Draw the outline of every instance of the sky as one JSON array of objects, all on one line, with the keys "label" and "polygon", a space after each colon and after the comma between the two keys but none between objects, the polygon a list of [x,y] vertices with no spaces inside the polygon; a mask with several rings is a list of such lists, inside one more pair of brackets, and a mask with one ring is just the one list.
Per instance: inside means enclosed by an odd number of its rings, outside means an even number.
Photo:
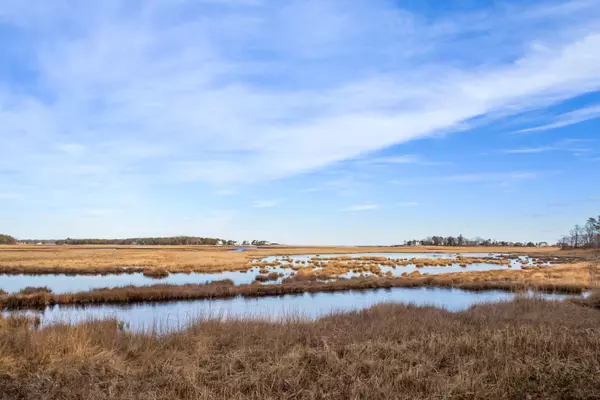
[{"label": "sky", "polygon": [[101,237],[110,238],[183,235],[267,240],[291,244],[391,244],[432,235],[459,235],[521,241],[555,241],[575,224],[600,213],[600,0],[547,1],[405,0],[100,0],[1,0],[0,5],[0,231],[21,238]]}]

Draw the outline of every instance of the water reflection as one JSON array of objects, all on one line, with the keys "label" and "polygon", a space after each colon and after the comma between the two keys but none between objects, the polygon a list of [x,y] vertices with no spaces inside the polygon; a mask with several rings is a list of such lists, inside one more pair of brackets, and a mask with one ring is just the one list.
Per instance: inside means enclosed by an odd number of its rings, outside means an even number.
[{"label": "water reflection", "polygon": [[[509,301],[515,298],[516,294],[501,291],[470,292],[457,289],[437,288],[393,288],[387,289],[307,294],[257,298],[244,298],[186,301],[162,303],[127,305],[95,305],[84,308],[73,306],[61,306],[49,307],[43,312],[28,311],[24,313],[40,315],[43,324],[59,322],[77,322],[91,319],[114,318],[125,322],[130,329],[136,331],[155,329],[161,332],[182,329],[201,317],[240,318],[275,320],[283,317],[296,316],[312,319],[338,311],[348,311],[364,309],[379,303],[388,302],[435,306],[451,311],[460,311],[479,303]],[[544,294],[543,298],[560,300],[569,296]]]}]

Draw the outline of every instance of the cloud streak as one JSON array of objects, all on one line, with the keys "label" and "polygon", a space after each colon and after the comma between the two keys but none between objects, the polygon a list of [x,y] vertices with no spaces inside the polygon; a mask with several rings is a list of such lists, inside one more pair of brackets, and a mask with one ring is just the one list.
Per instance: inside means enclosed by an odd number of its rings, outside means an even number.
[{"label": "cloud streak", "polygon": [[343,209],[342,211],[351,212],[369,211],[379,209],[380,205],[376,203],[366,202],[368,203],[363,203],[350,206]]},{"label": "cloud streak", "polygon": [[513,132],[515,134],[537,132],[561,128],[598,118],[600,117],[600,105],[593,105],[573,111],[561,114],[552,123],[530,128],[520,130]]},{"label": "cloud streak", "polygon": [[396,204],[400,207],[415,207],[420,205],[420,203],[419,202],[411,201],[409,202],[401,202]]},{"label": "cloud streak", "polygon": [[251,205],[255,208],[271,208],[276,207],[280,204],[280,200],[257,200]]},{"label": "cloud streak", "polygon": [[509,149],[501,151],[502,153],[509,154],[531,154],[542,153],[552,151],[567,151],[572,153],[575,155],[580,155],[592,151],[591,147],[572,147],[575,146],[580,146],[591,143],[593,140],[585,139],[564,139],[553,144],[544,146]]}]

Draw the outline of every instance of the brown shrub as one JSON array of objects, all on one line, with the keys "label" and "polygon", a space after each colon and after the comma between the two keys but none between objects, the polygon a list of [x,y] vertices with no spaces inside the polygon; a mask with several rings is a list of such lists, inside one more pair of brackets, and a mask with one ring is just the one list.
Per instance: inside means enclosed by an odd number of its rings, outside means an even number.
[{"label": "brown shrub", "polygon": [[161,279],[165,278],[169,276],[169,272],[163,269],[153,269],[148,268],[144,269],[143,274],[144,276],[156,279]]},{"label": "brown shrub", "polygon": [[26,295],[42,293],[48,293],[46,294],[53,293],[51,292],[53,291],[46,287],[26,287],[17,292],[21,295]]}]

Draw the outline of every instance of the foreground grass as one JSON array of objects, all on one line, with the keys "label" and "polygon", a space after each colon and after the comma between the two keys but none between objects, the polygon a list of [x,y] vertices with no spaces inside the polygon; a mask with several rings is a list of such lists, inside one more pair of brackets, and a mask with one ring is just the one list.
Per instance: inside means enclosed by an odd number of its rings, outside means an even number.
[{"label": "foreground grass", "polygon": [[436,309],[397,305],[383,305],[359,312],[335,315],[312,322],[292,319],[284,322],[234,321],[204,321],[184,331],[163,336],[123,332],[116,321],[94,322],[72,326],[64,325],[36,329],[20,318],[0,319],[0,399],[265,399],[387,399],[394,398],[417,399],[579,399],[600,397],[600,311],[571,304],[520,298],[512,303],[478,306],[464,312],[452,313]]}]

